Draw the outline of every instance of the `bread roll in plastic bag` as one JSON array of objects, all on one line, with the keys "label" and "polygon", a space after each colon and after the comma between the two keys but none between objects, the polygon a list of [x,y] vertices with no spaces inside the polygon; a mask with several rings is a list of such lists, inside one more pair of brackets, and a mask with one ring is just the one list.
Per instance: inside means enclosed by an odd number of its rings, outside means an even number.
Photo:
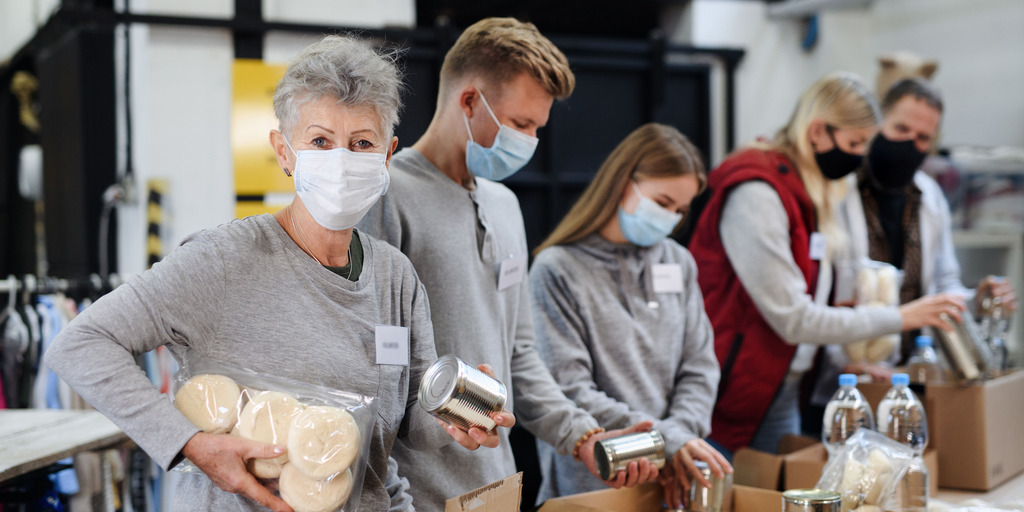
[{"label": "bread roll in plastic bag", "polygon": [[[899,295],[904,273],[890,264],[867,259],[859,261],[855,290],[855,297],[857,306],[899,306]],[[851,362],[879,363],[887,360],[896,351],[900,341],[900,334],[890,334],[871,339],[845,344],[843,348],[846,355]]]},{"label": "bread roll in plastic bag", "polygon": [[892,494],[898,481],[903,477],[911,463],[914,454],[910,448],[894,441],[879,433],[866,429],[858,429],[828,461],[816,488],[838,492],[841,496],[841,511],[846,512],[857,510],[866,511],[873,507],[884,508],[886,502]]},{"label": "bread roll in plastic bag", "polygon": [[[265,374],[227,363],[194,359],[185,362],[175,377],[175,405],[196,426],[208,433],[228,435],[287,447],[286,453],[271,459],[251,459],[246,466],[248,470],[272,489],[277,489],[282,499],[298,512],[357,511],[368,457],[369,445],[378,407],[375,398],[319,386],[284,377]],[[187,459],[173,469],[177,471],[195,472],[201,471]]]}]

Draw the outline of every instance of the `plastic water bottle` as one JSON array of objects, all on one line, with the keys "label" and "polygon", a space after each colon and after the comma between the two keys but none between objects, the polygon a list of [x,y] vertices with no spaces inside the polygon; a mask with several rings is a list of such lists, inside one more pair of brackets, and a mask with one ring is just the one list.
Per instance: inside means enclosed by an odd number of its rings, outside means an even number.
[{"label": "plastic water bottle", "polygon": [[856,375],[850,374],[840,374],[839,379],[840,387],[826,405],[822,431],[822,441],[830,456],[839,450],[852,435],[860,428],[875,429],[875,423],[869,403],[856,387],[857,379]]},{"label": "plastic water bottle", "polygon": [[910,447],[916,455],[921,455],[926,447],[928,439],[927,421],[923,405],[914,392],[908,387],[910,381],[908,373],[898,373],[892,375],[891,381],[892,386],[879,403],[877,413],[879,432],[894,440]]},{"label": "plastic water bottle", "polygon": [[910,379],[908,374],[901,373],[892,375],[892,386],[880,402],[878,408],[878,430],[889,438],[906,445],[914,451],[915,455],[912,463],[902,480],[898,483],[886,509],[891,511],[912,512],[923,512],[927,510],[928,492],[928,472],[921,456],[927,444],[928,436],[927,421],[923,405],[914,392],[908,388]]},{"label": "plastic water bottle", "polygon": [[933,347],[933,342],[931,336],[917,336],[915,341],[916,347],[908,362],[908,371],[911,382],[921,384],[941,382],[944,378],[944,372],[940,363],[936,352]]}]

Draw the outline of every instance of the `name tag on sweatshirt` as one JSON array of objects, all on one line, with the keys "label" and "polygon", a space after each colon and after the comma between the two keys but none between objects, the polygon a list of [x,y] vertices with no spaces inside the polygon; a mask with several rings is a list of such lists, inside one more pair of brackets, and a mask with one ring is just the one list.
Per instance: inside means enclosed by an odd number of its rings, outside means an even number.
[{"label": "name tag on sweatshirt", "polygon": [[514,256],[505,260],[500,264],[498,284],[498,291],[501,291],[523,281],[526,274],[528,261],[525,253],[518,256]]},{"label": "name tag on sweatshirt", "polygon": [[409,332],[407,327],[382,325],[375,325],[376,361],[378,365],[392,365],[409,366]]},{"label": "name tag on sweatshirt", "polygon": [[655,293],[683,293],[683,279],[682,268],[680,264],[654,264],[651,269],[652,283],[652,288]]},{"label": "name tag on sweatshirt", "polygon": [[825,258],[827,246],[827,239],[825,235],[819,232],[815,232],[811,234],[809,242],[809,258],[815,261],[819,261]]}]

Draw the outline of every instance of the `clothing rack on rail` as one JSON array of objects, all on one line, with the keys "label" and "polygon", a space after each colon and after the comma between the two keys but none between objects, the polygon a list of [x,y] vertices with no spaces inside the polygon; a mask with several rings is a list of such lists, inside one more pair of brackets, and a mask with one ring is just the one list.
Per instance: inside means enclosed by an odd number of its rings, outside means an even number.
[{"label": "clothing rack on rail", "polygon": [[112,273],[105,280],[95,273],[88,276],[76,278],[38,277],[32,274],[26,274],[21,277],[10,275],[5,279],[0,281],[0,294],[7,294],[12,295],[19,292],[25,295],[61,293],[78,298],[91,298],[95,299],[112,290],[124,282],[123,278],[120,274]]}]

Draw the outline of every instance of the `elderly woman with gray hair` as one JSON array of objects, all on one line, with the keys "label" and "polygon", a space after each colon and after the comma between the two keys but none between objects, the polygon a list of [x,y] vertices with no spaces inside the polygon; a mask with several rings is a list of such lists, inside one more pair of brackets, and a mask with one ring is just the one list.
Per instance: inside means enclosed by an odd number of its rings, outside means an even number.
[{"label": "elderly woman with gray hair", "polygon": [[[269,136],[281,168],[294,179],[297,196],[288,207],[274,214],[249,217],[193,234],[160,263],[104,297],[67,326],[45,356],[48,364],[93,406],[108,416],[162,467],[169,469],[186,457],[203,471],[185,473],[176,495],[176,508],[184,510],[290,510],[289,506],[246,471],[248,460],[278,457],[285,448],[228,435],[203,433],[154,388],[135,364],[134,356],[165,345],[179,362],[197,357],[377,398],[380,407],[371,438],[360,508],[371,510],[411,508],[388,454],[397,437],[409,446],[432,449],[451,441],[450,435],[469,449],[498,444],[496,435],[479,431],[447,433],[415,403],[420,377],[436,357],[425,291],[409,261],[396,249],[352,228],[385,191],[389,181],[387,168],[398,141],[392,134],[399,117],[401,80],[393,57],[352,36],[329,36],[307,48],[292,61],[275,92],[274,105],[281,127]],[[408,330],[407,342],[399,342],[392,359],[379,360],[381,340],[375,336],[375,326],[396,326]],[[503,425],[515,421],[504,411],[495,419]]]}]

